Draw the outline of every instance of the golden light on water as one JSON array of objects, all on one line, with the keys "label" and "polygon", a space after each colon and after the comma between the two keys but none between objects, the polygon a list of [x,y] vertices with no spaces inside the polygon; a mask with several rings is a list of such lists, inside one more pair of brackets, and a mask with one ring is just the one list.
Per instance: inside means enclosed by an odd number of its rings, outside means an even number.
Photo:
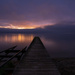
[{"label": "golden light on water", "polygon": [[24,40],[24,38],[22,38],[22,35],[20,33],[18,36],[18,41],[21,41],[23,39]]},{"label": "golden light on water", "polygon": [[33,40],[34,36],[33,35],[29,35],[19,34],[14,34],[12,35],[6,35],[2,37],[0,37],[0,42],[3,41],[14,43],[15,42],[19,42],[17,43],[24,42],[29,42]]}]

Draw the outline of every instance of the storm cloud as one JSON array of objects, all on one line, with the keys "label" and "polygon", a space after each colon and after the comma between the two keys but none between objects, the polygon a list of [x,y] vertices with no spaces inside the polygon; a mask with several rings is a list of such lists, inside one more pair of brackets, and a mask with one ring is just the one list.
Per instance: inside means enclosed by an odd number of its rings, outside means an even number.
[{"label": "storm cloud", "polygon": [[52,25],[57,23],[59,22],[66,21],[70,22],[68,21],[75,21],[75,1],[73,0],[0,0],[0,26],[4,26],[4,24],[8,26],[10,26],[12,24],[14,26],[21,26],[19,27],[23,26],[21,27],[28,26],[34,26],[38,27],[36,26],[42,26],[40,27],[47,25]]}]

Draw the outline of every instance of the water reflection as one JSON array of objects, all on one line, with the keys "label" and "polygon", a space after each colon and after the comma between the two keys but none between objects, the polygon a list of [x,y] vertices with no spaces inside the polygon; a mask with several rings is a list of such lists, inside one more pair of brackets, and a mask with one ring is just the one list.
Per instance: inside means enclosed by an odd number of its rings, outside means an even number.
[{"label": "water reflection", "polygon": [[41,39],[44,43],[46,47],[46,44],[48,46],[52,46],[56,45],[56,41],[55,43],[54,41],[50,39],[50,40],[45,39],[47,38],[41,37]]},{"label": "water reflection", "polygon": [[33,34],[0,34],[0,51],[11,47],[17,45],[18,46],[17,49],[21,49],[25,47],[25,46],[29,46],[29,45],[33,39],[35,35],[36,36],[39,36],[41,39],[47,50],[51,57],[72,57],[70,56],[75,57],[75,38],[71,36],[65,36],[65,35],[60,37],[60,35],[53,35],[49,34],[45,35],[47,34],[43,35],[45,34],[39,34],[41,35],[37,34],[39,35]]},{"label": "water reflection", "polygon": [[4,41],[5,42],[13,42],[11,43],[18,42],[24,42],[24,41],[28,42],[32,41],[33,37],[33,35],[29,35],[21,34],[8,34],[4,35],[0,35],[0,42]]},{"label": "water reflection", "polygon": [[75,57],[75,38],[73,37],[74,35],[73,36],[69,35],[68,36],[62,35],[63,36],[57,35],[53,34],[55,35],[48,34],[50,35],[46,34],[48,35],[44,34],[46,35],[40,35],[43,37],[40,37],[44,39],[41,41],[43,41],[45,45],[47,50],[48,50],[48,54],[49,53],[51,57]]},{"label": "water reflection", "polygon": [[22,34],[0,34],[0,49],[5,49],[11,47],[15,45],[18,45],[18,49],[19,47],[20,49],[26,46],[28,46],[33,39],[34,37],[31,33],[30,35]]}]

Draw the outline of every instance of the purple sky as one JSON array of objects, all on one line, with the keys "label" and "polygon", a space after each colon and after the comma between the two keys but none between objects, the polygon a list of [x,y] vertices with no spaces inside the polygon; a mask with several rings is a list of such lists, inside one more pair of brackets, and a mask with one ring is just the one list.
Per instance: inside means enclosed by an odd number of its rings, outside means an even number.
[{"label": "purple sky", "polygon": [[75,25],[75,0],[0,0],[0,28],[5,28],[20,29],[32,29],[36,27],[41,27],[49,25],[56,25],[56,24],[65,22],[67,23],[71,22],[69,23],[73,22]]}]

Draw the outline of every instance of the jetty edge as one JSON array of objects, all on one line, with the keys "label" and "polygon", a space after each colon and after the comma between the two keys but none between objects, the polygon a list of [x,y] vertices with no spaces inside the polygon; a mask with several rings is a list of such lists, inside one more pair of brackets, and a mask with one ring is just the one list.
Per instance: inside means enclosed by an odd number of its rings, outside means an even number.
[{"label": "jetty edge", "polygon": [[60,73],[56,66],[52,61],[52,60],[49,55],[45,47],[39,37],[34,37],[34,38],[27,50],[27,52],[23,57],[19,63],[16,67],[13,73],[13,75],[60,75]]}]

